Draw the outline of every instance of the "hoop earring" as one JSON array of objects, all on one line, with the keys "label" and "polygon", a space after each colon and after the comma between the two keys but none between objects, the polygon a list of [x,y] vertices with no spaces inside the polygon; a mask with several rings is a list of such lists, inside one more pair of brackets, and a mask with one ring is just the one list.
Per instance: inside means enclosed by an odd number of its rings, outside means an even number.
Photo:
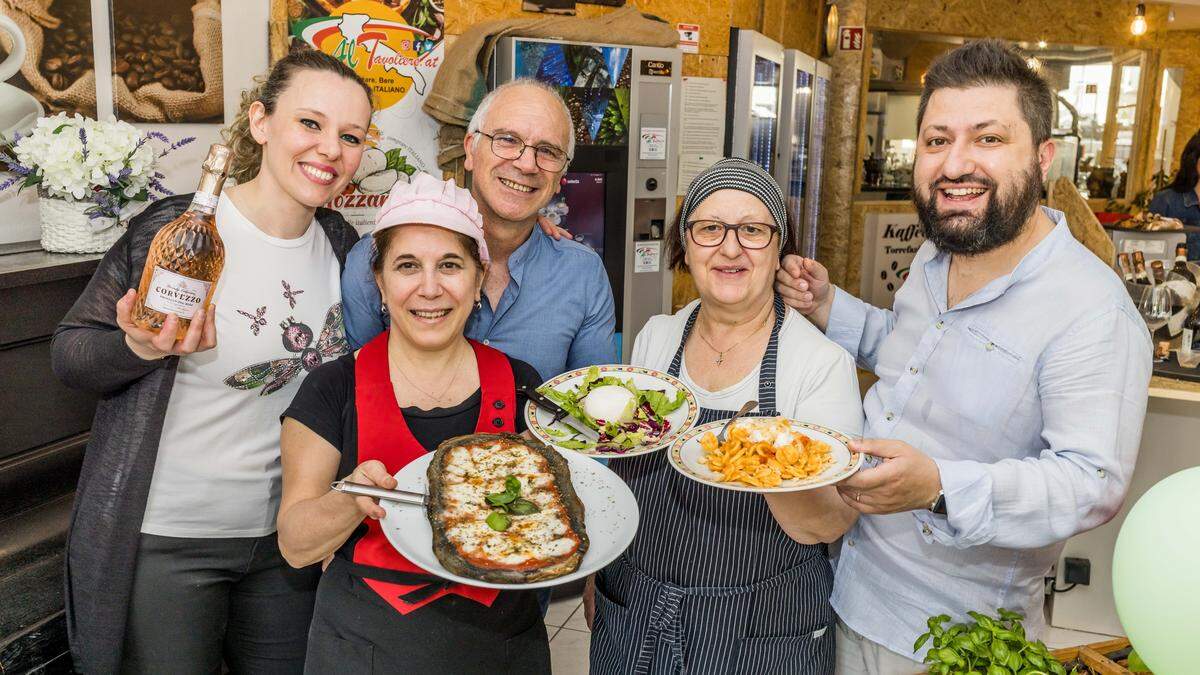
[{"label": "hoop earring", "polygon": [[482,304],[481,300],[476,300],[473,306],[475,311],[476,310],[480,310],[482,308]]}]

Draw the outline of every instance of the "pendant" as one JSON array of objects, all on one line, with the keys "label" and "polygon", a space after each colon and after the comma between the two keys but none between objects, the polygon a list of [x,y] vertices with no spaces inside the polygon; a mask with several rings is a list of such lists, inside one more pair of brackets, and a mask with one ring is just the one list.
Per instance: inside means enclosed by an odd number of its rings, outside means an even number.
[{"label": "pendant", "polygon": [[718,366],[722,365],[723,361],[723,352],[718,352],[717,359],[716,357],[715,364]]}]

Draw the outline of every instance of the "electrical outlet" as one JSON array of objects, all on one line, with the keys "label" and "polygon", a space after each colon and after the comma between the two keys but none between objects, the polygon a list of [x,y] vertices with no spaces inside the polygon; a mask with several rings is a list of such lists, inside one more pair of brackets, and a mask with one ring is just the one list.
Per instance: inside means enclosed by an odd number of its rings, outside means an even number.
[{"label": "electrical outlet", "polygon": [[1090,581],[1090,560],[1085,558],[1076,558],[1068,557],[1064,559],[1064,583],[1071,584],[1089,585]]}]

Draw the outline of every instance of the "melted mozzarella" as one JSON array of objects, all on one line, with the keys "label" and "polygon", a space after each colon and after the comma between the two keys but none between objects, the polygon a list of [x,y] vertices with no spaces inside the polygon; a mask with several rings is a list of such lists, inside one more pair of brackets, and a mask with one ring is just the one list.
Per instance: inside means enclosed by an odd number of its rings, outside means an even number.
[{"label": "melted mozzarella", "polygon": [[[473,558],[482,558],[501,566],[518,566],[541,560],[554,560],[569,554],[579,544],[571,534],[569,522],[545,458],[524,446],[497,443],[489,446],[454,448],[447,460],[443,497],[446,509],[441,518],[452,523],[446,530],[446,536],[463,554]],[[492,509],[486,503],[487,494],[503,491],[505,478],[511,474],[522,483],[522,496],[542,509],[537,513],[524,516],[511,516],[511,526],[505,531],[492,530],[485,522]]]}]

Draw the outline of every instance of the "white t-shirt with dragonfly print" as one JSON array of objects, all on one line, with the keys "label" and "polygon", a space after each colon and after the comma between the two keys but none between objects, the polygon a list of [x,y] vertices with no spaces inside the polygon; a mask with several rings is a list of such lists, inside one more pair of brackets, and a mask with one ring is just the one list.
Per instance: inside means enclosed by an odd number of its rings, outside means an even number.
[{"label": "white t-shirt with dragonfly print", "polygon": [[225,265],[212,299],[216,307],[217,348],[181,358],[166,414],[153,479],[141,532],[160,536],[206,538],[257,537],[274,532],[281,491],[279,419],[309,371],[347,352],[341,312],[340,274],[337,259],[320,225],[314,220],[304,235],[293,240],[268,236],[241,214],[227,196],[221,196],[216,213],[217,227],[226,249]]}]

